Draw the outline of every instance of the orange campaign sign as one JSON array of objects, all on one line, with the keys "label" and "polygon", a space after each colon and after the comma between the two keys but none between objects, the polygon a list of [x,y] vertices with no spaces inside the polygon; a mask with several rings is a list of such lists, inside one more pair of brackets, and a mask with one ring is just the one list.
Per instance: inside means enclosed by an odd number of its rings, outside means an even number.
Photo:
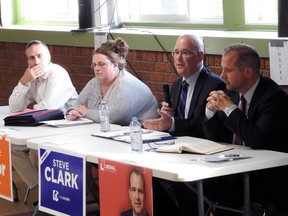
[{"label": "orange campaign sign", "polygon": [[126,164],[104,159],[99,159],[99,164],[98,168],[99,172],[100,208],[100,215],[104,215],[133,216],[133,212],[138,215],[149,216],[153,216],[153,209],[152,170],[145,168]]},{"label": "orange campaign sign", "polygon": [[5,136],[4,134],[0,140],[0,197],[6,199],[10,201],[13,201],[13,191],[12,176],[11,159],[10,146],[11,148],[10,140],[9,142],[6,138],[6,134]]}]

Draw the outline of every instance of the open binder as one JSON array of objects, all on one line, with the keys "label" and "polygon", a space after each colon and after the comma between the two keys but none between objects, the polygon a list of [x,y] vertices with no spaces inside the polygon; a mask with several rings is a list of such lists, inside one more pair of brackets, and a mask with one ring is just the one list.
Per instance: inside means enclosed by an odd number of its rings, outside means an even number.
[{"label": "open binder", "polygon": [[[113,131],[105,132],[98,132],[91,134],[92,136],[99,137],[103,138],[110,139],[123,142],[130,143],[130,132],[129,127],[122,127],[122,129]],[[142,129],[142,137],[143,143],[158,142],[166,141],[168,140],[172,140],[177,139],[168,133],[159,131],[155,131],[146,129]]]},{"label": "open binder", "polygon": [[28,110],[21,112],[14,113],[4,118],[4,125],[7,126],[36,126],[40,125],[42,121],[51,120],[64,119],[64,115],[62,111],[57,109],[49,110],[46,109],[42,110]]}]

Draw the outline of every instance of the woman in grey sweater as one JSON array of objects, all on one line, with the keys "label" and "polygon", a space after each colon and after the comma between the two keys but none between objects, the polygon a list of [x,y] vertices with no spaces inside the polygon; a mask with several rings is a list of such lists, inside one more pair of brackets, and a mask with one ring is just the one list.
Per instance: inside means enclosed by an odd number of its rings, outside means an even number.
[{"label": "woman in grey sweater", "polygon": [[109,108],[110,123],[127,126],[133,116],[136,116],[140,122],[152,118],[157,118],[158,103],[151,91],[145,84],[125,70],[125,58],[128,53],[128,46],[125,41],[120,38],[114,40],[110,40],[104,43],[98,48],[94,52],[91,66],[94,70],[95,78],[91,79],[80,93],[75,106],[67,112],[67,117],[70,121],[80,117],[85,117],[91,119],[95,122],[99,122],[99,114],[98,107],[102,100],[105,100]]},{"label": "woman in grey sweater", "polygon": [[[132,117],[136,116],[139,121],[142,122],[147,119],[154,118],[158,118],[157,110],[158,108],[158,103],[151,91],[145,84],[125,70],[125,58],[129,50],[127,43],[120,38],[116,40],[111,40],[104,43],[98,48],[94,52],[91,66],[94,70],[95,78],[91,79],[80,93],[75,106],[71,108],[67,111],[67,119],[74,120],[80,117],[85,117],[91,119],[95,122],[100,122],[98,107],[102,100],[106,101],[109,108],[109,119],[110,123],[125,126],[129,125]],[[96,164],[87,163],[87,184],[94,197],[96,202],[99,202],[98,169]]]}]

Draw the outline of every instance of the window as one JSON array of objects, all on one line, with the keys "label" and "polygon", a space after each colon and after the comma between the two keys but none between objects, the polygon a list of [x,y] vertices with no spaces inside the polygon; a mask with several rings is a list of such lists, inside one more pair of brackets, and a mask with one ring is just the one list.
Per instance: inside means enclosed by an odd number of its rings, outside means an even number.
[{"label": "window", "polygon": [[245,0],[245,12],[246,24],[249,25],[277,25],[278,15],[278,1],[264,0]]},{"label": "window", "polygon": [[[144,0],[91,0],[93,3],[93,18],[95,27],[109,25],[122,22],[128,27],[150,27],[177,28],[219,30],[230,30],[234,31],[243,30],[277,30],[278,16],[278,0]],[[73,26],[78,26],[78,0],[14,0],[17,10],[13,11],[14,24],[68,25]],[[11,1],[2,1],[4,5]],[[5,10],[2,17],[5,15]]]},{"label": "window", "polygon": [[126,22],[130,25],[137,25],[147,26],[151,25],[154,27],[183,27],[199,29],[213,29],[236,30],[276,30],[278,19],[278,0],[195,0],[148,0],[144,1],[138,0],[121,0],[120,11],[122,12],[122,21]]},{"label": "window", "polygon": [[[122,17],[124,16],[124,21],[141,22],[145,21],[149,22],[180,23],[214,23],[223,24],[223,13],[222,0],[161,0],[125,0],[126,3],[121,2],[120,8],[122,4],[121,12],[123,10]],[[197,7],[194,6],[197,5]]]},{"label": "window", "polygon": [[51,0],[47,1],[41,0],[43,1],[37,0],[20,0],[18,7],[20,6],[18,18],[17,22],[23,24],[30,23],[37,24],[37,23],[53,25],[78,25],[78,5],[77,0]]}]

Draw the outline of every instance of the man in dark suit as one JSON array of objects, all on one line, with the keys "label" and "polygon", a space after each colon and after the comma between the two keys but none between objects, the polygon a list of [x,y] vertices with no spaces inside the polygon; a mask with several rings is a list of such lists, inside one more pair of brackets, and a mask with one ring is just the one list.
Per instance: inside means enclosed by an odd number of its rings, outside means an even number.
[{"label": "man in dark suit", "polygon": [[[202,39],[194,35],[182,35],[177,40],[172,55],[174,59],[174,64],[177,72],[181,77],[172,84],[171,94],[172,104],[169,104],[163,101],[161,111],[158,112],[161,116],[159,119],[147,120],[143,123],[144,127],[149,129],[163,131],[168,131],[177,136],[183,136],[185,135],[203,138],[204,136],[203,129],[203,121],[205,114],[206,100],[210,92],[214,90],[220,90],[225,88],[225,85],[222,79],[218,76],[208,71],[203,64],[204,56],[204,45]],[[186,99],[184,104],[183,113],[182,115],[179,111],[182,105],[181,98],[182,97],[181,93],[183,89],[182,84],[183,80],[188,83],[187,92],[185,96]]]},{"label": "man in dark suit", "polygon": [[[161,110],[159,112],[161,118],[147,120],[143,122],[144,127],[153,130],[168,131],[175,136],[190,136],[204,138],[204,133],[203,128],[207,98],[210,92],[214,90],[221,90],[225,88],[225,82],[217,75],[212,73],[206,69],[203,62],[204,58],[204,45],[202,40],[200,37],[193,35],[181,35],[176,42],[172,54],[174,61],[174,65],[178,73],[181,77],[172,84],[171,95],[172,104],[163,101]],[[183,201],[185,202],[186,193],[188,189],[183,183],[167,182],[168,181],[153,178],[153,197],[154,215],[180,215],[179,209],[181,210]],[[187,91],[183,97],[182,93],[187,86]]]},{"label": "man in dark suit", "polygon": [[133,167],[130,172],[129,177],[129,187],[128,191],[131,204],[132,208],[129,209],[121,213],[121,216],[149,216],[149,215],[146,209],[146,194],[145,181],[143,173],[137,168]]},{"label": "man in dark suit", "polygon": [[[223,69],[221,76],[225,81],[226,87],[230,92],[216,91],[212,91],[207,99],[206,120],[204,130],[207,138],[216,141],[231,143],[235,143],[236,137],[240,138],[241,142],[239,144],[251,147],[253,149],[265,149],[286,152],[288,152],[288,98],[286,93],[272,80],[261,75],[260,70],[260,58],[257,52],[254,48],[247,44],[239,43],[241,44],[233,44],[224,49],[221,65]],[[259,201],[265,206],[267,202],[275,204],[278,214],[285,209],[285,199],[287,202],[287,184],[288,180],[284,176],[288,171],[287,167],[283,167],[275,169],[259,171],[251,174],[252,201]],[[246,105],[245,110],[241,111],[238,106],[241,96],[244,96]],[[229,178],[229,184],[234,188],[240,188],[235,177],[233,182]],[[231,189],[226,197],[235,197],[235,189],[231,195]],[[226,183],[225,188],[222,192],[228,192],[229,190]],[[226,212],[222,212],[221,215],[231,215]],[[223,177],[222,184],[225,180]]]}]

